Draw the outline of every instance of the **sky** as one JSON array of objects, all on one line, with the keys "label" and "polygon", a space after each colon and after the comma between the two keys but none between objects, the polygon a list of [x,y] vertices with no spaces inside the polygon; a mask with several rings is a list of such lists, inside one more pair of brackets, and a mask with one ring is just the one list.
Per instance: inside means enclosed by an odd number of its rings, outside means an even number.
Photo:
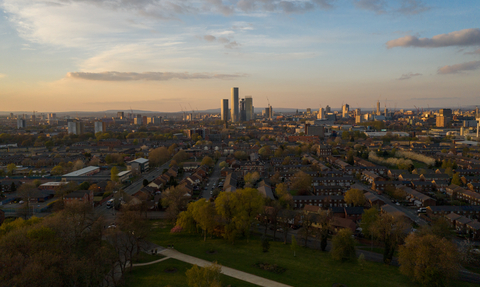
[{"label": "sky", "polygon": [[131,109],[165,112],[219,108],[221,99],[230,98],[230,87],[239,87],[240,98],[252,95],[254,107],[266,107],[269,101],[274,108],[316,109],[327,105],[337,109],[347,102],[351,108],[373,108],[378,100],[389,108],[438,107],[453,108],[480,103],[480,0],[449,1],[445,0],[202,0],[0,0],[0,111],[32,111],[45,112],[127,110]]}]

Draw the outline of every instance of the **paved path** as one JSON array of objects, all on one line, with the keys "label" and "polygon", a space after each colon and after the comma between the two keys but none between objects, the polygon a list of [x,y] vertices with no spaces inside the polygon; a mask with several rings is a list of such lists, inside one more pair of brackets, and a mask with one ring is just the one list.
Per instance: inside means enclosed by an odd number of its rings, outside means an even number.
[{"label": "paved path", "polygon": [[[225,275],[257,285],[267,287],[292,287],[287,285],[274,281],[261,277],[224,266],[221,266],[221,273]],[[197,265],[201,267],[207,266],[213,263],[205,260],[184,254],[173,249],[165,249],[159,252],[159,253],[168,257],[160,260],[165,260],[169,258],[173,258],[188,263]],[[153,262],[149,263],[153,265]],[[148,263],[145,264],[148,265]]]},{"label": "paved path", "polygon": [[138,267],[145,266],[157,263],[165,260],[170,259],[170,257],[165,257],[151,262],[143,263],[138,263],[131,265],[134,267]]}]

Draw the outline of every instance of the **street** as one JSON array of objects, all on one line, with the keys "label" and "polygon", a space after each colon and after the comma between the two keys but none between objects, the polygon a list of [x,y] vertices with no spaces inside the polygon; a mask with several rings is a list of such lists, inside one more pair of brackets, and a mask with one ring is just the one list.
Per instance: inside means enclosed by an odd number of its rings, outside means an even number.
[{"label": "street", "polygon": [[[211,175],[208,179],[207,181],[206,190],[204,188],[201,192],[201,197],[203,198],[207,198],[207,199],[211,197],[211,192],[215,189],[213,186],[214,183],[217,184],[219,179],[221,175],[221,167],[218,165],[222,162],[225,161],[226,157],[221,157],[217,162]],[[218,185],[215,186],[218,187]]]}]

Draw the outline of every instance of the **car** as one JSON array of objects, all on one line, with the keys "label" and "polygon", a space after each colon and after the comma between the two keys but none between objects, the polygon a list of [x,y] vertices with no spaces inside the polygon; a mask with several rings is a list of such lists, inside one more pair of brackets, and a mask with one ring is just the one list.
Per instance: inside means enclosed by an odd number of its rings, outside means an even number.
[{"label": "car", "polygon": [[417,212],[418,213],[426,213],[426,208],[424,207],[422,207],[418,209]]},{"label": "car", "polygon": [[17,203],[22,204],[25,202],[22,200]]}]

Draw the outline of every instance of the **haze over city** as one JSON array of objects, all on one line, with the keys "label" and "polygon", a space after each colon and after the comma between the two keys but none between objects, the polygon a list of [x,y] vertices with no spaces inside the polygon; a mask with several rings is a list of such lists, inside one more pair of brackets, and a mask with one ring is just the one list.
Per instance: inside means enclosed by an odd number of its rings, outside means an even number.
[{"label": "haze over city", "polygon": [[344,102],[352,107],[373,108],[378,99],[389,107],[458,107],[477,104],[480,71],[480,3],[476,1],[426,1],[406,0],[384,1],[372,0],[344,1],[315,0],[307,1],[244,0],[236,1],[134,1],[52,0],[46,1],[2,0],[0,22],[0,95],[3,111],[98,111],[110,109],[130,109],[169,112],[180,111],[180,104],[188,104],[198,110],[219,108],[220,99],[229,97],[231,87],[240,87],[240,97],[250,95],[255,98],[255,107],[267,107],[267,96],[272,106],[280,108],[317,108],[328,105],[339,110]]}]

